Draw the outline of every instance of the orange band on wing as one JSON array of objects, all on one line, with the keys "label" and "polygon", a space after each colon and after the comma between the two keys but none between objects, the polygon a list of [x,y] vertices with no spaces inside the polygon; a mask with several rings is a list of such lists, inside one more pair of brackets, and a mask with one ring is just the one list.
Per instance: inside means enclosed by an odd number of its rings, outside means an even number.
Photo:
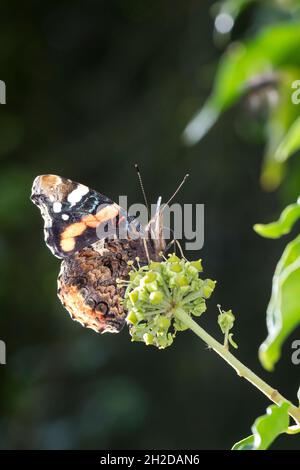
[{"label": "orange band on wing", "polygon": [[66,239],[75,237],[81,235],[86,229],[86,224],[82,222],[78,222],[70,225],[62,232],[61,237],[62,239]]},{"label": "orange band on wing", "polygon": [[62,239],[60,244],[62,249],[64,252],[68,252],[74,250],[75,246],[76,243],[75,238],[69,238],[65,239]]},{"label": "orange band on wing", "polygon": [[99,226],[99,220],[98,222],[97,217],[91,214],[84,217],[83,216],[82,222],[88,227],[93,228],[97,228],[98,224]]},{"label": "orange band on wing", "polygon": [[107,221],[112,220],[119,214],[119,209],[117,205],[113,204],[103,208],[98,212],[94,215],[91,214],[84,217],[83,216],[82,222],[88,227],[93,228],[97,228],[98,225]]},{"label": "orange band on wing", "polygon": [[113,220],[119,213],[119,206],[115,204],[111,204],[103,208],[98,212],[96,213],[96,217],[99,223],[103,223],[108,221],[109,220]]}]

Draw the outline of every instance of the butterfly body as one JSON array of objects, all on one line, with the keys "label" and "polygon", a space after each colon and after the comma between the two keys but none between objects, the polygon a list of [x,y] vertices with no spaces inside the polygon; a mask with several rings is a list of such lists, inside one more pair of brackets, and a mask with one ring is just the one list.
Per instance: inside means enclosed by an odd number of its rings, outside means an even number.
[{"label": "butterfly body", "polygon": [[[146,228],[141,227],[138,221],[127,214],[125,210],[105,196],[83,185],[55,175],[41,175],[34,180],[31,199],[40,209],[44,222],[45,242],[55,256],[62,259],[61,267],[58,279],[58,297],[73,319],[97,332],[119,332],[125,323],[126,315],[123,305],[124,288],[117,283],[117,279],[127,279],[130,268],[127,261],[134,261],[137,256],[142,264],[146,264],[149,256],[153,260],[158,259],[158,252],[164,249],[164,243],[162,239],[159,213]],[[150,233],[153,226],[159,237],[153,240]]]}]

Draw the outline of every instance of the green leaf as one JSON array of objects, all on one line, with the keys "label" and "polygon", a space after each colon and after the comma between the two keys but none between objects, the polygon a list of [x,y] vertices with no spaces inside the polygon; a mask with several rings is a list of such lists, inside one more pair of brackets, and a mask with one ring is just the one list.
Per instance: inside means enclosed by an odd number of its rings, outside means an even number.
[{"label": "green leaf", "polygon": [[234,444],[234,445],[231,450],[254,450],[254,435],[251,435],[249,436]]},{"label": "green leaf", "polygon": [[256,419],[252,427],[253,435],[250,436],[238,442],[233,446],[232,450],[266,450],[279,435],[287,431],[289,424],[289,418],[288,411],[290,404],[287,402],[282,402],[279,406],[275,405],[268,406],[266,414]]},{"label": "green leaf", "polygon": [[274,366],[280,357],[282,345],[285,340],[289,335],[300,323],[300,236],[287,245],[277,266],[273,277],[271,298],[267,310],[267,320],[268,336],[261,346],[259,352],[259,357],[262,364],[267,370],[273,370]]},{"label": "green leaf", "polygon": [[279,146],[275,154],[275,159],[282,162],[287,160],[293,153],[300,149],[300,116],[294,122],[284,137]]},{"label": "green leaf", "polygon": [[300,27],[299,23],[282,23],[266,28],[255,37],[243,43],[237,43],[230,45],[220,61],[213,88],[212,94],[203,107],[190,122],[184,131],[183,137],[187,144],[194,144],[201,139],[217,120],[220,114],[230,107],[233,103],[237,101],[258,76],[265,75],[269,76],[271,72],[285,65],[299,65],[300,59],[298,52],[298,48],[300,40]]},{"label": "green leaf", "polygon": [[267,224],[255,224],[253,228],[260,235],[267,238],[278,238],[283,235],[288,234],[291,230],[296,221],[300,218],[300,206],[297,202],[296,204],[292,204],[286,207],[281,214],[279,219],[277,221]]}]

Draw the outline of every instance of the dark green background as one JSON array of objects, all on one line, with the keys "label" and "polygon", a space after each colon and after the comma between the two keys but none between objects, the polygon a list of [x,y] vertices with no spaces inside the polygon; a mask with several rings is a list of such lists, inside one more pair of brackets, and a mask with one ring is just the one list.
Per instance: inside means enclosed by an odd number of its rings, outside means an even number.
[{"label": "dark green background", "polygon": [[[41,216],[29,200],[32,181],[36,175],[46,173],[59,174],[84,183],[115,199],[127,193],[130,203],[142,201],[133,167],[137,161],[143,171],[149,199],[154,203],[159,194],[166,200],[187,171],[191,178],[176,199],[180,203],[205,203],[205,247],[200,253],[187,253],[189,257],[203,257],[206,276],[219,281],[202,324],[221,340],[216,322],[218,302],[236,314],[235,338],[239,345],[238,356],[290,398],[295,397],[299,382],[299,368],[291,364],[291,340],[297,338],[297,331],[287,343],[275,374],[266,373],[258,363],[257,348],[266,335],[265,312],[271,289],[271,277],[285,242],[260,239],[252,230],[253,223],[274,219],[283,206],[297,197],[295,175],[299,175],[299,166],[293,158],[288,171],[294,182],[293,188],[285,182],[277,193],[264,193],[258,184],[263,148],[257,134],[257,120],[248,114],[245,101],[226,114],[201,143],[192,148],[185,147],[181,140],[182,130],[209,93],[217,61],[222,51],[213,44],[213,24],[209,1],[143,1],[139,0],[18,2],[1,0],[0,9],[0,78],[7,84],[7,103],[0,108],[0,336],[7,343],[7,365],[0,368],[0,448],[9,448],[85,448],[171,448],[230,448],[235,441],[249,434],[252,422],[268,405],[267,399],[237,376],[225,363],[188,331],[180,334],[171,348],[162,352],[131,341],[125,328],[120,335],[98,335],[71,321],[56,297],[56,280],[60,263],[44,245]],[[299,447],[297,436],[277,439],[275,448]],[[242,34],[255,10],[241,17],[234,34]],[[254,139],[241,139],[242,130],[253,129]]]}]

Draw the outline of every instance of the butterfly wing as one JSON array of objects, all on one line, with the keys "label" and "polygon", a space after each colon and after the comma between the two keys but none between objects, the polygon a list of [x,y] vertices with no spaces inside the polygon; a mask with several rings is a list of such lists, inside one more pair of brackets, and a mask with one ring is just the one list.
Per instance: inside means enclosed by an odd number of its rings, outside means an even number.
[{"label": "butterfly wing", "polygon": [[105,238],[112,238],[122,226],[125,230],[130,227],[131,232],[140,230],[139,224],[128,217],[126,211],[107,197],[83,185],[56,175],[41,175],[36,178],[33,183],[31,199],[40,209],[44,222],[45,242],[56,257],[65,258],[79,251],[83,248]]},{"label": "butterfly wing", "polygon": [[[42,175],[34,179],[31,198],[40,210],[44,221],[45,242],[56,257],[63,259],[58,280],[58,296],[72,318],[87,327],[101,333],[106,332],[119,332],[125,323],[126,313],[123,307],[122,299],[124,295],[124,288],[118,286],[116,278],[127,279],[129,270],[128,261],[133,260],[138,256],[143,264],[147,261],[144,249],[144,241],[147,236],[146,232],[135,218],[127,215],[126,211],[105,196],[83,185],[55,175]],[[159,225],[158,212],[153,221],[156,233]]]}]

